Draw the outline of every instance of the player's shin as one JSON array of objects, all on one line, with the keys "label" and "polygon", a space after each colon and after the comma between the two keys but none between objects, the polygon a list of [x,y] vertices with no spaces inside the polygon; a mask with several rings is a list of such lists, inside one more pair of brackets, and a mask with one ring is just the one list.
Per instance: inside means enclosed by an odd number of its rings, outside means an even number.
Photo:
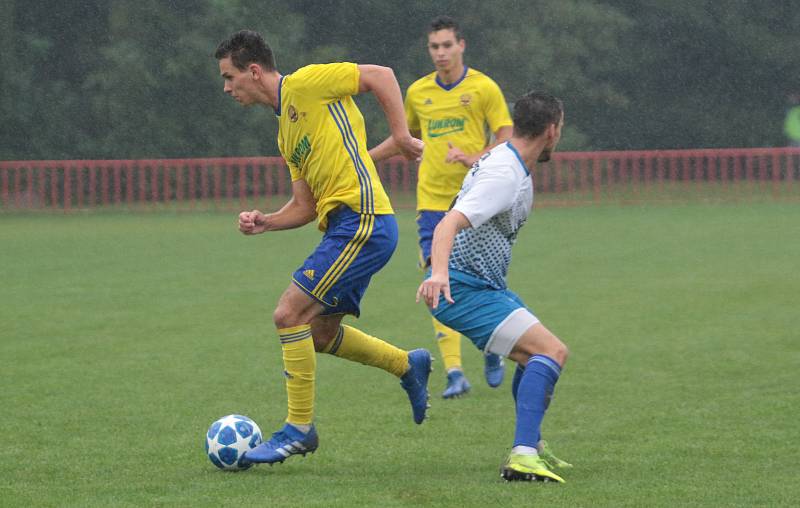
[{"label": "player's shin", "polygon": [[516,404],[517,399],[517,395],[522,376],[525,370],[522,366],[518,364],[515,371],[512,381],[511,388],[512,396]]},{"label": "player's shin", "polygon": [[315,380],[316,358],[310,325],[302,325],[294,327],[279,329],[283,358],[288,400],[288,413],[287,422],[297,426],[307,426],[312,423],[313,415]]},{"label": "player's shin", "polygon": [[433,325],[437,342],[442,356],[442,360],[447,373],[454,369],[461,369],[461,337],[460,333],[444,325],[434,318],[432,318]]},{"label": "player's shin", "polygon": [[561,369],[558,363],[550,357],[543,355],[532,355],[521,376],[516,399],[516,411],[517,419],[514,446],[523,446],[535,448],[540,439],[540,432],[541,424],[553,393],[555,385],[560,375]]}]

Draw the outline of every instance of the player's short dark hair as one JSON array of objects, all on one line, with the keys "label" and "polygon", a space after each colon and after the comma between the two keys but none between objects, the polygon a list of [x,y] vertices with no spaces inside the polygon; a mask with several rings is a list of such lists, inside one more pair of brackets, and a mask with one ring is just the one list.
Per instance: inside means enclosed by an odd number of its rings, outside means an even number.
[{"label": "player's short dark hair", "polygon": [[513,134],[518,137],[526,137],[533,138],[543,133],[550,124],[559,124],[563,113],[563,104],[561,100],[547,93],[535,91],[529,91],[514,103],[513,120]]},{"label": "player's short dark hair", "polygon": [[215,57],[219,60],[226,58],[230,56],[232,62],[235,67],[241,70],[245,70],[247,66],[253,63],[261,65],[265,70],[269,71],[276,70],[276,66],[274,56],[272,50],[266,43],[261,35],[257,32],[249,30],[242,30],[233,34],[228,38],[220,43],[215,52]]},{"label": "player's short dark hair", "polygon": [[460,26],[456,20],[449,16],[443,15],[436,17],[430,22],[427,33],[428,34],[442,30],[447,30],[445,29],[453,30],[457,41],[461,41],[462,37]]}]

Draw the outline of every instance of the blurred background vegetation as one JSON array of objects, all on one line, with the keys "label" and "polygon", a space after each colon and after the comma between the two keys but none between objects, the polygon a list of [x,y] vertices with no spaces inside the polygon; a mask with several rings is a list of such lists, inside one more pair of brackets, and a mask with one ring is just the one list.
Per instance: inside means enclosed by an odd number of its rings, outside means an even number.
[{"label": "blurred background vegetation", "polygon": [[[241,107],[223,94],[214,50],[220,41],[241,27],[261,31],[275,51],[280,71],[286,73],[311,62],[348,61],[392,66],[403,89],[433,69],[425,47],[426,24],[437,14],[449,14],[460,20],[467,43],[466,63],[494,77],[510,101],[531,88],[545,89],[564,99],[568,125],[561,149],[581,150],[780,146],[786,143],[782,130],[788,95],[800,91],[800,13],[795,0],[574,0],[478,1],[299,0],[291,2],[265,0],[0,0],[0,88],[0,159],[133,158],[276,155],[276,122],[270,109]],[[377,102],[368,95],[357,99],[368,121],[370,145],[379,142],[388,132]]]}]

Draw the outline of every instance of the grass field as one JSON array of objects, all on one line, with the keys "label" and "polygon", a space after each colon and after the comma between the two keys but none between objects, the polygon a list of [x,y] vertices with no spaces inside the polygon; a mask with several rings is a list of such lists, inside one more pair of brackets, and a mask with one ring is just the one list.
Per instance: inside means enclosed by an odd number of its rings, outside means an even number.
[{"label": "grass field", "polygon": [[[429,420],[416,427],[398,381],[386,373],[323,355],[318,361],[317,422],[322,445],[315,455],[272,468],[262,466],[239,474],[217,471],[203,454],[205,428],[218,416],[238,412],[254,418],[266,434],[278,428],[286,413],[279,345],[271,324],[271,310],[294,269],[320,238],[313,227],[251,239],[238,234],[233,214],[0,215],[0,359],[3,444],[0,448],[0,506],[533,506],[795,506],[799,498],[797,455],[800,432],[800,343],[797,330],[800,301],[800,208],[795,204],[754,203],[745,205],[552,208],[536,211],[520,236],[510,274],[511,285],[572,351],[545,423],[544,434],[559,454],[576,465],[564,485],[503,483],[498,469],[512,442],[514,414],[507,382],[495,391],[482,382],[480,357],[471,344],[464,342],[465,363],[475,389],[466,399],[445,402],[438,397],[445,384],[440,361],[431,379],[433,397]],[[427,312],[412,300],[418,283],[413,215],[402,213],[399,250],[368,291],[358,327],[404,347],[434,347]]]}]

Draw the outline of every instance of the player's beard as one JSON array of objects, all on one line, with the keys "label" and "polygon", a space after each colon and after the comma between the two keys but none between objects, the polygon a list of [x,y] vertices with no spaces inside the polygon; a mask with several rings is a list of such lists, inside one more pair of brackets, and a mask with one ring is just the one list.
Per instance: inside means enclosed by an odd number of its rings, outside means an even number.
[{"label": "player's beard", "polygon": [[538,158],[537,157],[537,162],[546,162],[550,161],[552,153],[552,149],[544,149],[540,154]]}]

